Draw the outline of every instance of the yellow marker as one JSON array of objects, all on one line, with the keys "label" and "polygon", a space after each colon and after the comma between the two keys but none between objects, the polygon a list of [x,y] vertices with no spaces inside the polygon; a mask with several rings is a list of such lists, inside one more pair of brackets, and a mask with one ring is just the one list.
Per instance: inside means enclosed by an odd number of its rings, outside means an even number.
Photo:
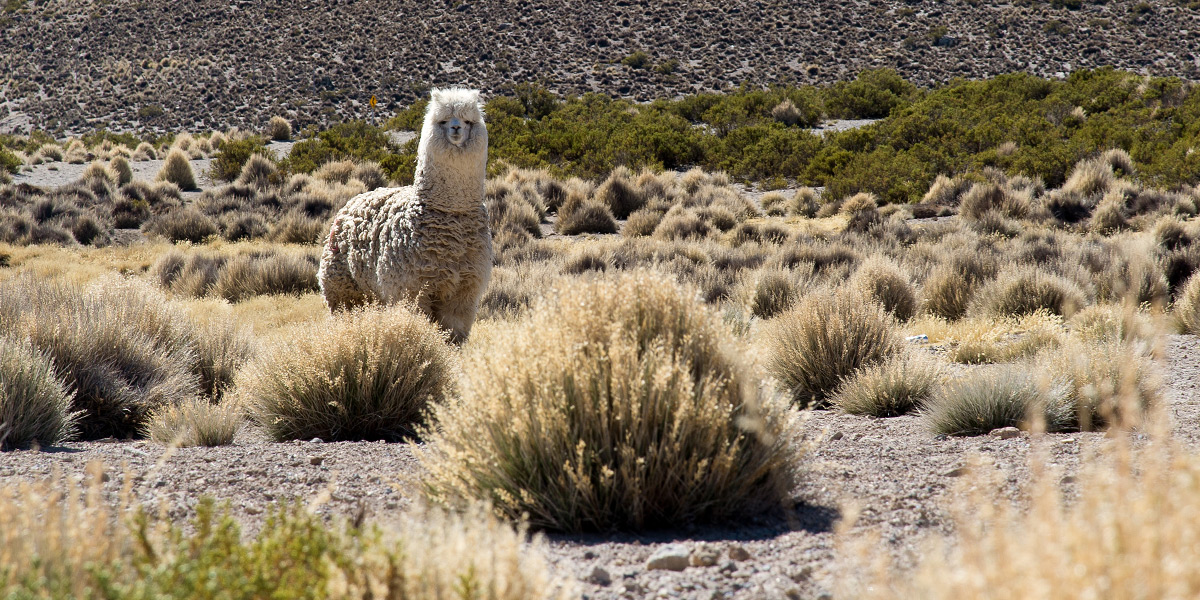
[{"label": "yellow marker", "polygon": [[372,109],[376,107],[377,101],[376,96],[372,95],[369,101],[370,106]]}]

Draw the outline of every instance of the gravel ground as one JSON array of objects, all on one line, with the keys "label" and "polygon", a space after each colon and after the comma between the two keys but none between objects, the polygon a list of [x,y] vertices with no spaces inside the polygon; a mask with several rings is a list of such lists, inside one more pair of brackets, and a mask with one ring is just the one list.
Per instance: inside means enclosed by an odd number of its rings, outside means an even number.
[{"label": "gravel ground", "polygon": [[[1007,440],[996,437],[944,438],[926,432],[917,416],[880,420],[817,410],[803,424],[813,448],[805,459],[803,480],[794,492],[795,504],[780,518],[634,535],[550,536],[552,562],[558,570],[582,580],[588,598],[680,597],[697,598],[821,597],[832,590],[835,525],[850,505],[857,508],[854,532],[875,531],[901,564],[909,564],[924,535],[950,531],[944,504],[970,456],[983,456],[1002,472],[1000,492],[1015,499],[1028,476],[1027,461],[1030,449],[1044,444],[1049,461],[1068,476],[1076,470],[1081,457],[1108,441],[1102,433],[1049,434],[1037,441],[1024,434]],[[317,504],[322,515],[359,516],[384,523],[413,501],[412,477],[419,474],[413,448],[405,444],[296,442],[271,444],[245,431],[232,447],[167,450],[149,442],[88,442],[35,451],[0,453],[0,481],[32,480],[57,472],[76,479],[85,477],[87,463],[99,461],[107,467],[106,493],[115,498],[128,477],[137,501],[165,509],[172,518],[186,518],[203,494],[228,502],[233,515],[254,532],[273,501],[294,500]],[[1193,357],[1200,353],[1200,337],[1169,335],[1165,355],[1165,397],[1177,437],[1194,449],[1200,438],[1194,425],[1200,413],[1196,392],[1200,374]],[[692,566],[680,571],[646,569],[648,559],[657,552],[693,557],[712,566]]]}]

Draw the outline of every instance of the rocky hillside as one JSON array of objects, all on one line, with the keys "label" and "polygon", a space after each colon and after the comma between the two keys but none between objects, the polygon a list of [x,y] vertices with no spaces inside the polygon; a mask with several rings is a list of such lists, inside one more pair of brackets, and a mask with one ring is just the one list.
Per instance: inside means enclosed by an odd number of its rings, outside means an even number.
[{"label": "rocky hillside", "polygon": [[1174,0],[1071,0],[996,2],[985,0],[710,1],[676,0],[584,3],[549,0],[401,1],[397,0],[7,0],[0,10],[0,132],[25,131],[32,127],[75,133],[97,128],[161,130],[260,127],[274,114],[285,114],[301,125],[370,116],[369,97],[379,97],[378,117],[410,102],[431,85],[463,84],[499,93],[515,83],[537,82],[560,94],[599,92],[642,99],[749,85],[819,83],[848,78],[861,69],[889,66],[919,84],[1023,70],[1047,76],[1105,64],[1148,74],[1200,78],[1200,12]]}]

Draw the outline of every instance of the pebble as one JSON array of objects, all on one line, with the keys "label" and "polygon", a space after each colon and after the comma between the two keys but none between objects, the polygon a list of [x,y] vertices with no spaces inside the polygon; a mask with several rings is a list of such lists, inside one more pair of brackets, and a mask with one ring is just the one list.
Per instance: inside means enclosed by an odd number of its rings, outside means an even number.
[{"label": "pebble", "polygon": [[949,470],[942,474],[947,477],[959,477],[963,475],[967,472],[967,467],[960,466]]},{"label": "pebble", "polygon": [[325,443],[323,442],[325,441],[318,437],[309,440],[309,443]]},{"label": "pebble", "polygon": [[988,435],[1004,440],[1020,437],[1022,432],[1016,427],[1004,427],[992,430]]},{"label": "pebble", "polygon": [[592,570],[586,579],[589,582],[597,585],[604,586],[610,585],[612,581],[611,574],[605,569],[599,566],[594,566]]},{"label": "pebble", "polygon": [[689,551],[683,544],[671,544],[661,548],[652,554],[645,565],[648,570],[661,570],[682,571],[688,566],[689,558]]},{"label": "pebble", "polygon": [[751,553],[739,544],[735,544],[729,547],[728,554],[730,558],[736,561],[743,561],[751,559],[752,557]]},{"label": "pebble", "polygon": [[830,441],[836,441],[841,439],[845,436],[844,435],[841,431],[835,433],[830,436]]},{"label": "pebble", "polygon": [[701,543],[696,546],[689,555],[689,565],[697,567],[708,567],[715,566],[720,556],[719,550],[710,545],[705,543]]},{"label": "pebble", "polygon": [[323,456],[314,456],[310,457],[309,461],[311,465],[318,466],[322,464],[325,459]]}]

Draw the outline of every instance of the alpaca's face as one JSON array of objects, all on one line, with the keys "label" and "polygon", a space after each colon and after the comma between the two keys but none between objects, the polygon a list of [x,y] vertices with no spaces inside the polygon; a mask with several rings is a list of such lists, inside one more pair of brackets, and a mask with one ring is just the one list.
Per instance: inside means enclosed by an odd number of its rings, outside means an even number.
[{"label": "alpaca's face", "polygon": [[473,121],[459,118],[458,116],[450,116],[449,118],[440,120],[437,124],[441,130],[444,137],[452,144],[461,148],[466,140],[470,138],[471,129],[475,124]]},{"label": "alpaca's face", "polygon": [[460,150],[468,150],[475,146],[476,140],[486,144],[486,131],[483,121],[483,115],[479,105],[479,95],[475,90],[433,90],[427,117],[427,125],[431,130],[433,141],[452,146]]}]

